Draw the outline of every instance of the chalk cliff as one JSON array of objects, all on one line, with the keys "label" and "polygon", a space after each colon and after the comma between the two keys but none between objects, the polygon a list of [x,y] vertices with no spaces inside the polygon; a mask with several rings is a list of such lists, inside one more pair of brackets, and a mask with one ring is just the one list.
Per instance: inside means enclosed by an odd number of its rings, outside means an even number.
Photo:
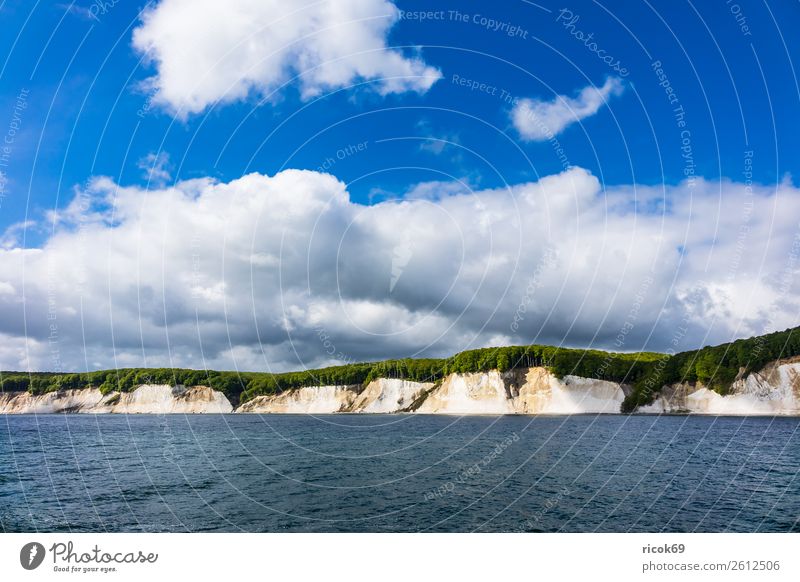
[{"label": "chalk cliff", "polygon": [[98,389],[66,390],[34,396],[27,392],[12,392],[0,394],[0,414],[38,414],[71,412],[80,413],[149,413],[156,414],[179,413],[228,413],[233,411],[233,406],[222,393],[203,386],[186,387],[182,386],[172,387],[165,385],[142,385],[132,392],[126,393],[113,392],[103,396]]},{"label": "chalk cliff", "polygon": [[370,382],[362,392],[356,397],[351,408],[352,412],[373,413],[391,413],[405,410],[412,406],[418,398],[433,387],[434,383],[421,383],[397,379],[385,379],[381,378]]},{"label": "chalk cliff", "polygon": [[[359,386],[333,387],[313,387],[287,391],[277,396],[261,396],[239,407],[236,412],[283,412],[306,413],[352,412],[375,413],[412,412],[423,414],[546,414],[619,413],[622,402],[631,387],[618,383],[569,375],[558,378],[543,367],[532,367],[504,373],[495,370],[481,373],[451,374],[436,384],[390,379],[375,380],[363,389]],[[637,413],[687,413],[721,415],[800,415],[800,362],[787,363],[774,362],[761,371],[738,379],[724,396],[701,385],[678,384],[664,387],[652,404],[638,408]]]},{"label": "chalk cliff", "polygon": [[800,362],[772,362],[759,372],[752,373],[735,381],[726,395],[721,395],[700,384],[694,385],[683,383],[663,387],[656,399],[650,405],[639,407],[638,413],[691,413],[721,415],[785,415],[800,416]]},{"label": "chalk cliff", "polygon": [[352,386],[335,387],[331,386],[301,388],[276,395],[260,396],[240,406],[236,412],[277,413],[330,413],[337,412],[382,413],[413,412],[423,414],[452,414],[456,415],[477,414],[547,414],[618,413],[625,394],[623,387],[616,383],[570,376],[559,379],[544,368],[538,367],[503,373],[495,370],[482,373],[450,374],[439,383],[421,383],[395,379],[380,379],[370,382],[366,387]]},{"label": "chalk cliff", "polygon": [[432,391],[416,411],[420,413],[468,414],[514,414],[514,407],[502,376],[497,370],[491,372],[468,374],[452,374],[446,377],[440,387]]},{"label": "chalk cliff", "polygon": [[315,386],[295,389],[286,391],[279,394],[259,396],[243,404],[238,408],[236,412],[265,413],[318,414],[349,412],[358,394],[359,386]]},{"label": "chalk cliff", "polygon": [[627,387],[617,383],[568,375],[561,380],[543,368],[529,368],[526,374],[524,383],[520,386],[518,395],[515,399],[515,412],[523,414],[568,414],[591,413],[619,413],[621,404],[625,397]]},{"label": "chalk cliff", "polygon": [[103,396],[98,389],[87,388],[80,390],[67,390],[34,396],[28,392],[8,392],[0,394],[0,414],[42,414],[68,412],[88,412],[92,411],[107,412],[111,410],[107,403],[114,395]]},{"label": "chalk cliff", "polygon": [[[236,408],[238,413],[286,413],[309,414],[348,413],[389,413],[410,412],[424,414],[544,414],[617,413],[630,387],[613,382],[567,375],[559,379],[544,367],[530,367],[502,373],[496,370],[481,373],[451,374],[435,384],[388,378],[375,379],[366,385],[316,386],[291,389],[278,394],[257,396]],[[639,407],[635,412],[644,414],[681,413],[724,415],[800,415],[800,360],[772,362],[759,372],[737,378],[727,393],[722,395],[701,384],[676,384],[664,386],[651,404]],[[95,388],[64,390],[35,396],[27,392],[0,393],[0,414],[51,413],[230,413],[235,409],[224,394],[205,386],[190,387],[146,384],[126,393],[113,392],[105,395]]]}]

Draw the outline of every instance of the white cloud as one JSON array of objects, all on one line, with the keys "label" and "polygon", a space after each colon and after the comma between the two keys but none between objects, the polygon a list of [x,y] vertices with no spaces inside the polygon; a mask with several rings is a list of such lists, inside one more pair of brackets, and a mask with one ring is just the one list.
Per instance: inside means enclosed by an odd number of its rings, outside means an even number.
[{"label": "white cloud", "polygon": [[36,225],[35,221],[28,220],[20,222],[14,223],[7,227],[4,232],[0,236],[0,248],[12,248],[18,246],[20,243],[20,237],[26,230],[34,228]]},{"label": "white cloud", "polygon": [[151,152],[139,160],[137,166],[143,171],[142,176],[149,184],[162,185],[171,179],[171,175],[169,169],[170,164],[169,159],[169,155],[165,152],[153,153]]},{"label": "white cloud", "polygon": [[155,7],[143,13],[141,25],[133,32],[133,47],[157,65],[157,74],[147,82],[154,93],[154,101],[181,116],[200,112],[217,102],[239,101],[251,95],[268,96],[297,74],[302,96],[307,98],[365,80],[374,80],[376,88],[383,94],[411,91],[425,92],[442,75],[438,70],[428,66],[419,58],[406,56],[385,44],[388,31],[398,18],[398,9],[389,0],[305,0],[298,2],[284,2],[277,0],[161,0]]},{"label": "white cloud", "polygon": [[560,133],[570,125],[593,115],[604,105],[611,96],[622,94],[624,89],[621,81],[617,78],[608,78],[602,87],[588,86],[581,90],[577,97],[573,98],[559,94],[552,101],[545,101],[533,99],[521,99],[511,112],[512,123],[523,139],[531,141],[542,141],[547,140]]},{"label": "white cloud", "polygon": [[468,178],[461,178],[452,181],[438,180],[417,183],[408,190],[402,197],[407,200],[420,199],[434,201],[439,200],[445,197],[460,194],[465,194],[472,191],[472,186]]},{"label": "white cloud", "polygon": [[[436,199],[405,199],[368,206],[352,202],[343,183],[328,174],[290,169],[271,177],[253,173],[226,184],[203,178],[154,189],[119,186],[107,178],[95,178],[57,222],[54,232],[39,249],[0,248],[0,369],[27,367],[41,369],[149,365],[288,370],[345,361],[428,354],[441,355],[476,346],[536,342],[631,350],[641,348],[668,349],[677,333],[686,338],[675,348],[684,349],[796,325],[800,304],[800,238],[796,218],[800,213],[800,190],[787,183],[769,187],[697,180],[693,187],[616,187],[606,192],[591,173],[578,169],[502,189],[455,193]],[[623,345],[614,343],[628,324]]]}]

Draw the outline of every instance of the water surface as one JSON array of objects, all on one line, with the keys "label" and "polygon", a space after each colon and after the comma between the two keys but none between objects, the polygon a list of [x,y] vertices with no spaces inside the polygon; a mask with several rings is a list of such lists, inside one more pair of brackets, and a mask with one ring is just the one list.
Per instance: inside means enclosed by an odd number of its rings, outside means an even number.
[{"label": "water surface", "polygon": [[588,531],[738,531],[800,531],[800,419],[660,416],[584,415],[566,417],[375,415],[9,415],[0,417],[0,529],[7,531],[246,531],[251,532]]}]

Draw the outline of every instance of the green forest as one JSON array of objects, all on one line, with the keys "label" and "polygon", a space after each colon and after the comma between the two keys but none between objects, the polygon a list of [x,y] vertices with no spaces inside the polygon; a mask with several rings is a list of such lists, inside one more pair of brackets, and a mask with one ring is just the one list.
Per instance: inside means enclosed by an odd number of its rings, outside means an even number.
[{"label": "green forest", "polygon": [[633,383],[634,391],[625,401],[622,408],[623,412],[632,412],[638,406],[651,402],[662,386],[679,382],[700,383],[721,394],[725,395],[738,375],[758,371],[771,361],[800,355],[800,326],[782,331],[723,344],[675,354],[649,367],[646,373]]},{"label": "green forest", "polygon": [[623,412],[631,412],[639,405],[650,402],[663,385],[685,381],[692,383],[699,382],[724,395],[740,372],[757,371],[772,360],[800,355],[800,327],[784,331],[671,355],[649,352],[623,353],[533,345],[468,350],[444,359],[403,359],[359,363],[286,373],[238,372],[164,368],[130,368],[79,373],[54,373],[0,372],[0,391],[40,394],[59,390],[98,387],[104,394],[115,391],[128,392],[143,384],[205,385],[223,392],[233,403],[246,401],[258,395],[271,394],[299,387],[327,385],[365,385],[375,378],[400,378],[414,381],[435,382],[452,373],[464,373],[544,366],[558,376],[573,375],[625,383],[634,388],[623,404]]}]

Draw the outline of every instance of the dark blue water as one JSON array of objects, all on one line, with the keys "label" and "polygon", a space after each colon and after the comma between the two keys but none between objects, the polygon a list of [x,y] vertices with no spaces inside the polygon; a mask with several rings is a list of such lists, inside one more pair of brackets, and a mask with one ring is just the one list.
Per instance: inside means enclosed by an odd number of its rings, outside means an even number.
[{"label": "dark blue water", "polygon": [[800,531],[800,419],[756,418],[585,416],[561,417],[476,417],[349,415],[300,416],[282,415],[141,415],[119,416],[46,415],[42,416],[0,416],[0,525],[4,531],[250,531],[262,532],[338,531],[647,531]]}]

